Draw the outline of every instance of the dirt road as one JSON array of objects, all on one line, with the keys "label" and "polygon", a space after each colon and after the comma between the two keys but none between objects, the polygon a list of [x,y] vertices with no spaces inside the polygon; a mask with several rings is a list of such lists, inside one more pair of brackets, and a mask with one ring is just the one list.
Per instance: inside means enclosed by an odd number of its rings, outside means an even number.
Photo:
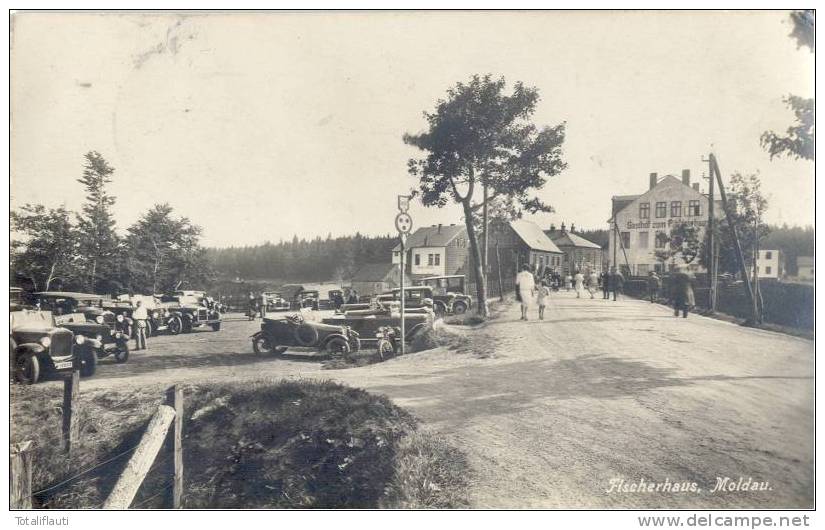
[{"label": "dirt road", "polygon": [[[386,395],[418,416],[426,428],[441,434],[466,451],[473,467],[470,493],[474,508],[585,508],[608,507],[645,508],[790,508],[814,505],[814,344],[810,341],[700,317],[676,318],[665,307],[635,300],[614,301],[579,299],[564,291],[552,297],[546,320],[519,321],[517,307],[511,306],[482,330],[469,331],[477,348],[492,356],[486,359],[439,349],[356,369],[327,371],[314,359],[263,359],[253,355],[248,338],[260,322],[227,322],[222,331],[151,339],[149,352],[135,353],[127,365],[101,364],[98,376],[83,382],[83,389],[268,377],[330,378]],[[762,483],[763,491],[712,491],[717,481],[729,477],[734,488],[740,480]],[[672,484],[695,483],[694,491],[675,492]],[[643,479],[646,491],[635,491]]]}]

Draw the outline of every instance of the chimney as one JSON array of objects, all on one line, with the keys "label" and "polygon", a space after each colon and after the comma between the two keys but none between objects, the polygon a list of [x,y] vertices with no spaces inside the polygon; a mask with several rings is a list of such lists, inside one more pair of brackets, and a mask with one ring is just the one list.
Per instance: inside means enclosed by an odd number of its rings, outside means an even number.
[{"label": "chimney", "polygon": [[690,186],[690,170],[688,169],[683,169],[682,172],[682,181],[684,185],[689,186]]},{"label": "chimney", "polygon": [[566,223],[562,222],[561,227],[561,232],[564,233],[566,232],[566,229],[565,224]]},{"label": "chimney", "polygon": [[700,191],[700,183],[697,182],[692,184],[693,189],[698,192]]},{"label": "chimney", "polygon": [[570,230],[571,233],[575,231],[575,224],[573,223],[571,223]]},{"label": "chimney", "polygon": [[439,233],[441,233],[442,225],[441,223],[438,224],[437,233],[441,234]]},{"label": "chimney", "polygon": [[554,223],[553,225],[552,222],[549,229],[551,232],[555,232],[556,228]]},{"label": "chimney", "polygon": [[657,183],[657,173],[655,172],[651,172],[649,178],[649,189],[651,189],[655,187]]}]

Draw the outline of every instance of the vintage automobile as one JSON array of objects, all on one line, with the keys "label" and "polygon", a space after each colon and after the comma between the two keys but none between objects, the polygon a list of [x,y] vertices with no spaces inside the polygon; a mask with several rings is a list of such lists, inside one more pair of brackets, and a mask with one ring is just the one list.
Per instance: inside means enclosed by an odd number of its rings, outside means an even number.
[{"label": "vintage automobile", "polygon": [[182,295],[175,294],[162,296],[159,310],[159,318],[162,323],[157,329],[162,330],[167,330],[174,335],[191,332],[196,327],[209,326],[215,331],[220,331],[222,322],[221,315],[214,307],[214,303],[210,306],[207,299],[199,295]]},{"label": "vintage automobile", "polygon": [[329,356],[344,356],[360,350],[360,340],[357,332],[345,325],[331,325],[307,321],[299,314],[294,314],[282,319],[273,319],[265,318],[261,326],[261,330],[252,336],[253,349],[256,354],[269,353],[280,355],[289,350],[305,352],[316,352],[325,354]]},{"label": "vintage automobile", "polygon": [[284,298],[280,292],[266,292],[265,294],[267,301],[267,311],[286,311],[290,310],[290,302]]},{"label": "vintage automobile", "polygon": [[[393,337],[397,348],[401,334],[400,325],[400,301],[380,301],[376,298],[367,308],[349,310],[342,314],[338,313],[321,321],[325,324],[340,326],[347,326],[359,333],[362,344],[366,347],[378,342],[386,335],[386,327],[395,330]],[[434,314],[427,304],[414,308],[406,308],[405,313],[405,339],[408,343],[420,332],[432,326]]]},{"label": "vintage automobile", "polygon": [[56,316],[81,313],[87,322],[94,322],[98,324],[104,324],[113,329],[115,324],[115,314],[103,308],[105,297],[97,294],[56,291],[46,291],[34,293],[32,302],[42,310],[50,311]]},{"label": "vintage automobile", "polygon": [[319,291],[315,290],[304,290],[299,293],[296,297],[296,301],[298,308],[310,308],[315,310],[319,310]]},{"label": "vintage automobile", "polygon": [[88,345],[83,335],[74,336],[70,330],[56,326],[52,312],[28,309],[10,310],[10,366],[14,380],[23,384],[35,384],[47,373],[70,374],[77,363],[82,376],[91,376],[95,372],[97,360],[94,350],[98,345],[91,341]]},{"label": "vintage automobile", "polygon": [[430,287],[432,290],[434,302],[441,302],[449,314],[462,314],[472,307],[472,297],[465,293],[465,277],[462,275],[450,275],[446,276],[436,276],[424,278],[421,282],[422,285]]},{"label": "vintage automobile", "polygon": [[[119,331],[117,324],[114,329],[106,325],[86,321],[82,313],[73,313],[73,314],[53,316],[55,324],[71,331],[75,337],[81,336],[86,339],[82,347],[92,349],[99,360],[112,355],[117,363],[125,363],[129,357],[129,350],[128,341],[130,337],[128,332]],[[117,315],[116,319],[123,319],[123,315]],[[124,327],[128,328],[128,324]]]},{"label": "vintage automobile", "polygon": [[328,291],[328,298],[330,302],[330,308],[332,309],[339,310],[341,306],[345,303],[345,299],[343,290],[337,289]]}]

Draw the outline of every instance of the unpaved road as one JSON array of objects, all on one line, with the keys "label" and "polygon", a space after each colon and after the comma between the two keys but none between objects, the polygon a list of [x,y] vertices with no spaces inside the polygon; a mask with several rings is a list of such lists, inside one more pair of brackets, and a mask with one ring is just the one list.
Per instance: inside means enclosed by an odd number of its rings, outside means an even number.
[{"label": "unpaved road", "polygon": [[[270,359],[253,356],[248,338],[261,322],[227,322],[222,331],[152,338],[149,352],[135,353],[127,365],[101,364],[98,375],[82,383],[83,388],[113,388],[268,377],[306,377],[332,379],[387,395],[419,417],[425,426],[465,450],[473,469],[470,492],[474,508],[795,508],[814,506],[814,342],[701,317],[675,318],[667,308],[636,300],[613,301],[580,299],[563,292],[552,296],[546,320],[519,321],[517,307],[511,306],[481,330],[469,330],[478,349],[492,357],[484,358],[439,349],[356,369],[324,371],[314,359]],[[627,487],[644,479],[645,483],[697,483],[696,492],[607,492],[621,478]],[[718,477],[769,482],[764,491],[712,492]]]}]

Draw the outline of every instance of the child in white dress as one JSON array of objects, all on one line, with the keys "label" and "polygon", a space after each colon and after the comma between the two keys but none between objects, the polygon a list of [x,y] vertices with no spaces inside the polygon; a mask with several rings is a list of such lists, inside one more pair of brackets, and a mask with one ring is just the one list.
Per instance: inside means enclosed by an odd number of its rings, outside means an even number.
[{"label": "child in white dress", "polygon": [[550,294],[550,291],[547,280],[543,280],[538,288],[537,293],[537,298],[539,314],[539,319],[542,320],[544,319],[544,313],[547,300]]}]

